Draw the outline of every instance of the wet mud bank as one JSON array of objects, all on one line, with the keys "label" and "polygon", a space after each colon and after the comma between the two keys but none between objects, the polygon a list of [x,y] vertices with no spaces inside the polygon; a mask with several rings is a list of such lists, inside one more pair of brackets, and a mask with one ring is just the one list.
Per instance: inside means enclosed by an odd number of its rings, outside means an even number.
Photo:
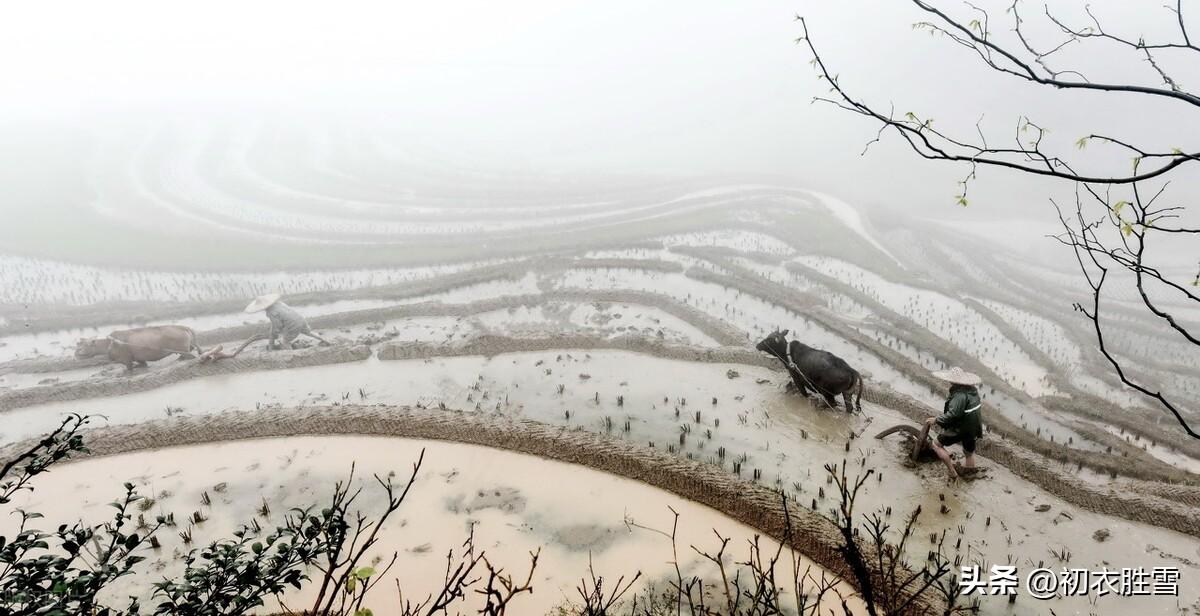
[{"label": "wet mud bank", "polygon": [[486,335],[475,337],[463,342],[449,345],[415,342],[387,343],[380,346],[376,355],[382,360],[401,360],[478,355],[488,357],[509,353],[558,350],[622,350],[652,355],[659,358],[708,363],[731,363],[767,367],[777,365],[777,360],[743,347],[704,348],[655,342],[638,336],[621,336],[605,339],[592,336],[558,336],[539,338]]},{"label": "wet mud bank", "polygon": [[271,352],[244,356],[207,363],[190,360],[180,361],[142,373],[125,376],[103,377],[67,383],[36,386],[0,393],[0,412],[35,405],[121,395],[146,391],[192,379],[227,374],[325,365],[366,360],[371,354],[370,348],[364,345],[348,346],[316,347],[287,352]]}]

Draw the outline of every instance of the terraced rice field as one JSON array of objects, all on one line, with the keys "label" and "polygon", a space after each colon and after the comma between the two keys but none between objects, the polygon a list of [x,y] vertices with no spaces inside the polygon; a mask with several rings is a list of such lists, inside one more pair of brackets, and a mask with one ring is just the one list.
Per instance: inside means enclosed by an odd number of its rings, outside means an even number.
[{"label": "terraced rice field", "polygon": [[[357,458],[374,471],[402,467],[421,446],[437,454],[394,545],[406,555],[395,574],[424,583],[431,557],[472,523],[500,555],[516,558],[541,545],[553,561],[533,609],[540,613],[565,601],[589,552],[608,571],[636,561],[651,582],[668,575],[656,550],[623,515],[660,527],[668,504],[684,514],[687,542],[700,541],[709,527],[739,538],[753,535],[746,507],[733,501],[690,503],[678,484],[648,486],[618,476],[597,457],[571,460],[589,470],[478,446],[432,441],[465,439],[454,430],[419,438],[387,422],[417,410],[452,425],[457,417],[494,426],[532,426],[670,460],[733,485],[779,493],[813,517],[832,507],[823,465],[836,462],[876,471],[859,507],[897,515],[922,506],[918,537],[946,533],[963,562],[1063,565],[1051,553],[1071,552],[1070,567],[1179,566],[1185,580],[1200,574],[1200,447],[1176,434],[1159,413],[1117,386],[1091,348],[1087,328],[1070,312],[1071,292],[1022,294],[1005,285],[1038,289],[1059,284],[1058,273],[1015,266],[1021,258],[996,245],[985,262],[946,245],[939,234],[873,227],[869,211],[799,187],[728,181],[522,177],[422,164],[393,142],[346,131],[288,132],[275,126],[231,126],[106,138],[107,153],[86,166],[93,198],[62,198],[56,214],[88,220],[97,236],[54,251],[23,240],[34,228],[5,232],[0,267],[6,293],[0,312],[0,440],[8,445],[40,435],[72,411],[104,418],[112,456],[70,463],[31,498],[50,508],[69,492],[84,498],[83,517],[111,497],[100,490],[128,479],[159,494],[158,506],[189,513],[202,491],[225,485],[204,532],[216,536],[265,500],[278,510],[305,497]],[[232,345],[266,329],[263,317],[240,311],[253,295],[278,291],[333,345],[275,352],[254,345],[236,359],[205,366],[170,358],[135,371],[72,356],[76,340],[134,325],[176,323],[195,328],[202,346]],[[963,365],[983,375],[986,478],[948,488],[941,466],[905,467],[902,442],[870,438],[895,423],[914,424],[939,411],[945,393],[930,371]],[[844,358],[867,378],[862,414],[830,409],[786,391],[787,375],[753,345],[777,328]],[[1197,609],[1200,587],[1184,583],[1181,597],[1007,603],[985,597],[982,613],[1188,613]],[[1200,377],[1182,353],[1165,352],[1145,372],[1198,400]],[[1141,329],[1118,343],[1131,358],[1167,342]],[[231,418],[253,423],[272,440],[232,443]],[[147,428],[188,437],[163,450],[137,444]],[[150,227],[159,231],[140,244],[121,242],[95,259],[86,258],[105,237],[145,237]],[[167,570],[174,546],[166,546],[155,565]],[[338,423],[338,436],[319,436],[326,420]],[[185,469],[196,456],[221,461]],[[284,143],[291,157],[272,157]],[[534,452],[561,461],[563,452]]]}]

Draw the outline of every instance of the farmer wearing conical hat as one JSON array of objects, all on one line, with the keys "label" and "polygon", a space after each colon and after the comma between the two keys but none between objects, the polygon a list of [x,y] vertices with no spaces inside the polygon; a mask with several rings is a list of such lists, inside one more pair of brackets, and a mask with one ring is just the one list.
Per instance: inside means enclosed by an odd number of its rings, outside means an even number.
[{"label": "farmer wearing conical hat", "polygon": [[933,372],[933,376],[950,383],[949,395],[944,407],[944,412],[940,416],[927,419],[926,423],[932,425],[936,423],[940,430],[937,438],[930,441],[930,446],[948,468],[950,481],[954,481],[959,477],[946,447],[957,443],[961,444],[965,455],[964,468],[975,470],[974,454],[976,447],[976,439],[982,437],[981,400],[977,387],[981,382],[980,377],[957,367],[948,370]]},{"label": "farmer wearing conical hat", "polygon": [[310,327],[304,317],[281,300],[281,294],[273,293],[258,297],[246,307],[245,312],[250,313],[264,311],[270,320],[271,326],[270,330],[268,348],[276,348],[276,337],[280,339],[282,348],[293,349],[292,343],[301,333],[317,340],[321,343],[328,345],[327,341],[312,332]]}]

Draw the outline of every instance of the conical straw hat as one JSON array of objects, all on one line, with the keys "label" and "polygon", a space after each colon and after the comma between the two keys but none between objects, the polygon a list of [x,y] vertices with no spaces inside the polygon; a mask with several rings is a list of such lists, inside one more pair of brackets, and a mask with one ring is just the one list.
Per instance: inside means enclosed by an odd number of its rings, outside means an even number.
[{"label": "conical straw hat", "polygon": [[273,293],[260,296],[256,298],[245,308],[245,312],[250,313],[258,312],[264,310],[272,305],[281,298],[281,294],[277,293]]},{"label": "conical straw hat", "polygon": [[982,380],[978,375],[964,370],[957,366],[947,370],[933,372],[932,375],[937,378],[955,384],[968,385],[975,386],[981,384]]}]

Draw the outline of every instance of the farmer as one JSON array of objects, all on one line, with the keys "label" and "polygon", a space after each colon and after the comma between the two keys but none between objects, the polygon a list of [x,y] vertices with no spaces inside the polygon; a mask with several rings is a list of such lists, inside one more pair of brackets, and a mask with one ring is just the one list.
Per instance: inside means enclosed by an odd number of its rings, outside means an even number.
[{"label": "farmer", "polygon": [[949,479],[952,483],[959,478],[946,447],[960,443],[965,454],[964,468],[972,472],[976,469],[974,454],[976,447],[976,439],[982,437],[981,400],[977,387],[981,382],[980,377],[957,367],[948,370],[933,372],[933,376],[950,383],[949,394],[941,416],[928,418],[925,422],[931,426],[936,423],[940,430],[937,438],[930,441],[930,446],[947,467],[949,471]]},{"label": "farmer", "polygon": [[328,345],[327,341],[312,332],[310,327],[304,317],[280,300],[281,296],[278,292],[257,297],[246,307],[245,312],[250,313],[265,311],[271,323],[268,347],[272,349],[276,348],[276,337],[280,338],[282,348],[293,349],[292,343],[301,334],[314,338],[323,344]]}]

